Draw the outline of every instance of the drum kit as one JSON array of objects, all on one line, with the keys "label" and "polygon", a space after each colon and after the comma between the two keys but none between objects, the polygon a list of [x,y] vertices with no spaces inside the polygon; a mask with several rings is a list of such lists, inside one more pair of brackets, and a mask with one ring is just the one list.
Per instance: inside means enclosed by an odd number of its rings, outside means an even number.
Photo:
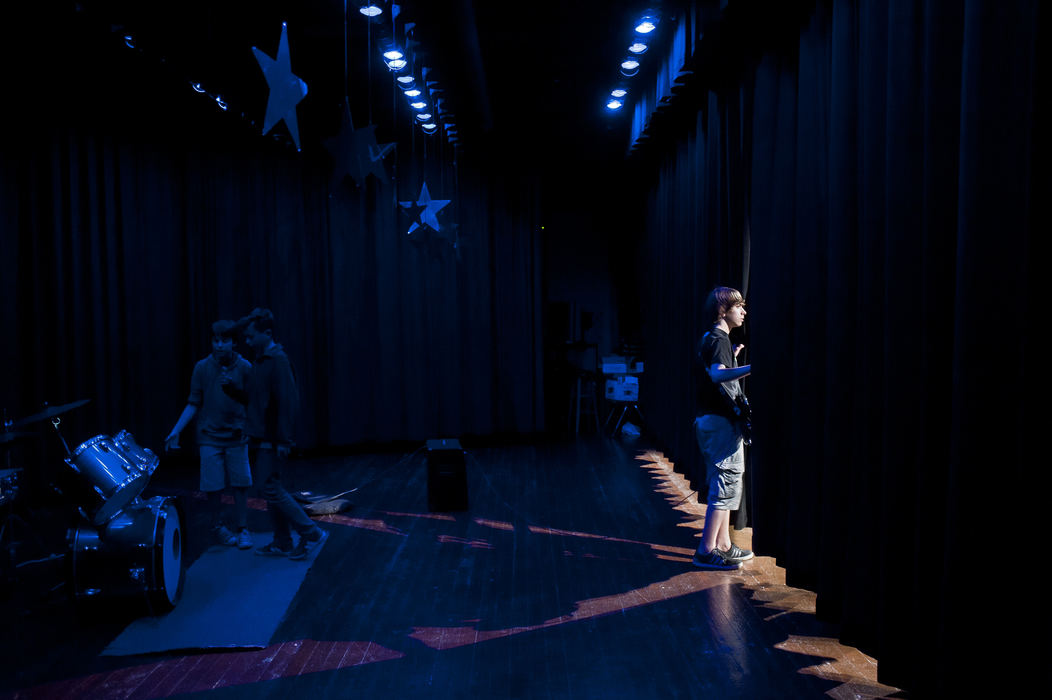
[{"label": "drum kit", "polygon": [[[115,435],[96,435],[70,451],[59,429],[61,415],[89,402],[85,400],[48,408],[38,413],[0,426],[0,447],[36,433],[20,432],[23,427],[49,419],[65,448],[64,468],[50,487],[65,498],[72,510],[73,522],[66,535],[65,559],[70,594],[79,603],[101,600],[143,599],[151,613],[158,614],[173,609],[181,597],[185,576],[184,556],[186,539],[182,509],[175,498],[158,496],[144,499],[141,494],[160,462],[155,452],[139,445],[131,433],[123,429]],[[22,469],[0,469],[0,514],[3,524],[0,537],[12,519],[21,519],[15,512],[22,492]]]}]

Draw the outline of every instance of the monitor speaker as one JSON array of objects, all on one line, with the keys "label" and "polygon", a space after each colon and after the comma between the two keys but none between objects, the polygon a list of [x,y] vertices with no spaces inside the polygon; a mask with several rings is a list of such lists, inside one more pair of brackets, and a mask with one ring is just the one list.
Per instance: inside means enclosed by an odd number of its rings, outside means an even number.
[{"label": "monitor speaker", "polygon": [[428,507],[430,511],[462,511],[468,509],[468,497],[465,458],[465,453],[457,439],[436,439],[427,441],[428,489]]}]

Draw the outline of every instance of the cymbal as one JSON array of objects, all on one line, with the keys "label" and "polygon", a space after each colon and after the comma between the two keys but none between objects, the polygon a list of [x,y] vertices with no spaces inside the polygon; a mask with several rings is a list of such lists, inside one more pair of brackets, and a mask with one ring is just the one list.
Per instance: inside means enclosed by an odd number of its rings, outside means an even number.
[{"label": "cymbal", "polygon": [[21,438],[34,436],[36,433],[24,432],[10,432],[2,431],[0,434],[0,445],[9,443]]},{"label": "cymbal", "polygon": [[57,416],[89,403],[91,399],[84,399],[59,406],[48,406],[42,411],[11,423],[11,428],[17,428]]}]

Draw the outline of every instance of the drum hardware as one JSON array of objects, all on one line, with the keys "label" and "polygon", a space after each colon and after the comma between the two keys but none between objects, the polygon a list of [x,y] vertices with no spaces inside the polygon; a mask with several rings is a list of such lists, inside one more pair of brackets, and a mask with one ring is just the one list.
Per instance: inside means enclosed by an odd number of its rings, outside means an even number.
[{"label": "drum hardware", "polygon": [[14,503],[18,498],[20,491],[20,483],[23,469],[19,468],[11,469],[0,469],[0,506],[10,503]]},{"label": "drum hardware", "polygon": [[16,440],[33,436],[35,433],[25,432],[14,432],[5,430],[0,432],[0,445],[5,445],[13,442]]},{"label": "drum hardware", "polygon": [[58,406],[49,406],[46,401],[44,410],[21,419],[11,422],[9,427],[15,429],[61,415],[90,402],[89,398]]}]

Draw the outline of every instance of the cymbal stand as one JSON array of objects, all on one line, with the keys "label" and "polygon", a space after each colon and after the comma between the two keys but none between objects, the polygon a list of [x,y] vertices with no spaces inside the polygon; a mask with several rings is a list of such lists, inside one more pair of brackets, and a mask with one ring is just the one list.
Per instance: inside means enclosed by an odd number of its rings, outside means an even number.
[{"label": "cymbal stand", "polygon": [[59,429],[59,426],[61,422],[61,418],[57,417],[52,418],[51,422],[59,437],[67,454],[67,458],[73,456],[66,442]]}]

